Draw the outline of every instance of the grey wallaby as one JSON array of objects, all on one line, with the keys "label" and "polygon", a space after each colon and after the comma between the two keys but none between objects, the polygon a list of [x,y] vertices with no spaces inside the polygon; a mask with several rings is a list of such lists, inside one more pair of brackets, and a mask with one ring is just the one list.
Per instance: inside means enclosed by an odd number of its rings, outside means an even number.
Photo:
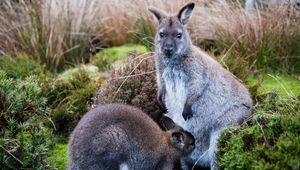
[{"label": "grey wallaby", "polygon": [[252,100],[248,91],[242,83],[235,79],[235,76],[225,69],[216,61],[198,48],[192,44],[190,37],[187,30],[187,24],[194,8],[195,3],[189,3],[181,9],[177,15],[169,15],[165,12],[150,6],[149,11],[154,15],[158,22],[157,31],[155,38],[155,61],[157,73],[158,95],[158,102],[162,110],[178,125],[192,134],[195,138],[195,143],[196,147],[190,156],[181,160],[183,169],[189,169],[195,164],[202,167],[209,167],[212,169],[217,169],[215,158],[217,147],[217,141],[220,133],[226,126],[240,124],[246,119],[252,117]]},{"label": "grey wallaby", "polygon": [[182,156],[190,154],[194,148],[194,139],[192,135],[174,124],[167,121],[167,126],[170,130],[166,131],[162,131],[154,121],[141,110],[132,106],[121,104],[110,104],[96,107],[85,114],[71,134],[68,146],[68,154],[69,164],[68,169],[73,170],[100,170],[115,170],[119,169],[124,170],[148,170],[159,169],[168,170],[172,169],[175,161],[179,160]]}]

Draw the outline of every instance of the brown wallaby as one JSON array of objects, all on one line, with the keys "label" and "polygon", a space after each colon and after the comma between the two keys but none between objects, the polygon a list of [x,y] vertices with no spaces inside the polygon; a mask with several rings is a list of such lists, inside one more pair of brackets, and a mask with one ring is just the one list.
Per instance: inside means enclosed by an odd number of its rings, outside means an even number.
[{"label": "brown wallaby", "polygon": [[92,170],[108,170],[127,169],[137,170],[141,169],[145,170],[162,169],[169,170],[173,168],[174,162],[184,155],[191,153],[194,148],[194,139],[192,135],[174,124],[167,126],[173,128],[165,132],[161,130],[155,122],[141,110],[134,107],[122,104],[110,104],[96,107],[85,114],[71,134],[68,147],[69,170],[76,170],[85,169]]},{"label": "brown wallaby", "polygon": [[225,127],[243,122],[246,118],[251,117],[252,100],[248,91],[241,82],[235,79],[234,75],[225,69],[216,61],[198,48],[192,44],[190,37],[187,30],[187,24],[194,8],[195,3],[189,3],[181,9],[177,15],[169,15],[165,12],[151,6],[149,10],[155,17],[158,22],[157,31],[155,38],[155,60],[157,73],[158,95],[158,102],[161,108],[175,123],[191,133],[195,138],[195,150],[186,158],[182,159],[182,169],[190,169],[192,165],[196,164],[202,167],[209,167],[212,169],[217,169],[215,158],[217,147],[217,141],[220,133]]}]

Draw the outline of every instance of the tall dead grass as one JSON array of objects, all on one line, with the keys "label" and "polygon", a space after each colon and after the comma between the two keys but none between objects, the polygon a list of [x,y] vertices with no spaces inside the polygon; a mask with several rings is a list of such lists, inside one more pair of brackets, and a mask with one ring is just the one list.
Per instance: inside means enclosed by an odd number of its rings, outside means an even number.
[{"label": "tall dead grass", "polygon": [[217,50],[222,54],[220,60],[237,74],[243,70],[282,70],[291,73],[300,73],[300,11],[290,6],[279,6],[275,8],[258,11],[254,11],[251,13],[247,13],[243,7],[243,4],[233,1],[217,0],[217,1],[210,3],[206,6],[199,7],[195,16],[196,20],[193,35],[199,39],[214,39]]},{"label": "tall dead grass", "polygon": [[62,1],[56,0],[34,0],[30,1],[21,0],[17,3],[9,0],[5,0],[1,7],[0,14],[0,52],[11,55],[16,55],[20,53],[27,53],[40,63],[45,65],[50,71],[58,71],[69,64],[88,60],[91,43],[94,38],[100,39],[100,46],[104,42],[102,33],[96,31],[102,20],[97,17],[101,10],[101,5],[97,5],[98,1],[96,0],[87,0],[83,1],[79,0],[66,0]]},{"label": "tall dead grass", "polygon": [[[49,0],[32,0],[33,3],[25,3],[29,1],[22,0],[17,4],[4,0],[6,4],[1,6],[0,17],[0,52],[7,54],[29,53],[39,62],[46,65],[51,70],[59,70],[69,63],[83,62],[89,59],[90,50],[95,51],[100,47],[116,46],[128,43],[142,43],[152,48],[156,24],[148,10],[148,6],[154,6],[172,13],[176,12],[189,0],[172,1],[148,0],[144,1],[134,0]],[[299,48],[300,26],[299,12],[291,8],[281,7],[272,10],[247,13],[244,9],[243,0],[195,0],[196,6],[188,28],[194,43],[199,46],[206,40],[210,40],[222,63],[234,72],[238,73],[246,69],[261,69],[278,67],[288,72],[293,72],[300,69],[299,56],[300,52]]]}]

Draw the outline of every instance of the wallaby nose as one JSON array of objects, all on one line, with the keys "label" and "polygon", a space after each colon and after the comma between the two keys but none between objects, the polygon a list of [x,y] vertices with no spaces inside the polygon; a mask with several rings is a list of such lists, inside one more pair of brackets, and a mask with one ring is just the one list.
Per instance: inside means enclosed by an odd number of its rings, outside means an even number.
[{"label": "wallaby nose", "polygon": [[174,48],[172,47],[166,47],[164,48],[164,52],[166,55],[170,55],[169,56],[173,54],[174,50]]}]

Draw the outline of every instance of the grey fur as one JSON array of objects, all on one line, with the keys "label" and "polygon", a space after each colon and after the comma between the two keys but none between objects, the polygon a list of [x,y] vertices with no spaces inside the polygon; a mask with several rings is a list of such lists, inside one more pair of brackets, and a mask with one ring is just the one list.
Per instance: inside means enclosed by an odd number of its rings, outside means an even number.
[{"label": "grey fur", "polygon": [[178,160],[184,155],[190,154],[194,148],[194,139],[192,135],[177,126],[165,132],[160,129],[153,120],[140,110],[131,106],[120,104],[101,105],[91,110],[82,118],[70,136],[68,147],[68,153],[69,165],[68,169],[73,170],[79,170],[83,169],[88,170],[114,170],[118,169],[131,170],[135,170],[144,169],[142,170],[163,169],[168,170],[173,168],[174,161]]},{"label": "grey fur", "polygon": [[[155,60],[157,71],[158,97],[158,102],[163,110],[167,110],[167,116],[171,118],[175,123],[192,133],[196,141],[196,148],[189,157],[182,159],[184,169],[189,169],[194,164],[204,167],[209,167],[212,169],[217,169],[215,158],[217,150],[217,141],[222,130],[229,125],[236,125],[251,117],[252,100],[248,91],[242,83],[235,79],[234,75],[222,67],[219,63],[195,46],[192,43],[185,25],[180,22],[180,16],[168,16],[164,13],[160,18],[155,39]],[[171,56],[163,51],[165,45],[167,41],[172,42],[175,50]],[[193,4],[188,4],[179,11],[190,10],[184,14],[190,14],[193,9]],[[175,36],[178,32],[182,32],[182,36],[180,40]],[[154,8],[156,12],[155,16],[159,15],[159,10]],[[160,36],[160,32],[164,32],[164,37]]]}]

